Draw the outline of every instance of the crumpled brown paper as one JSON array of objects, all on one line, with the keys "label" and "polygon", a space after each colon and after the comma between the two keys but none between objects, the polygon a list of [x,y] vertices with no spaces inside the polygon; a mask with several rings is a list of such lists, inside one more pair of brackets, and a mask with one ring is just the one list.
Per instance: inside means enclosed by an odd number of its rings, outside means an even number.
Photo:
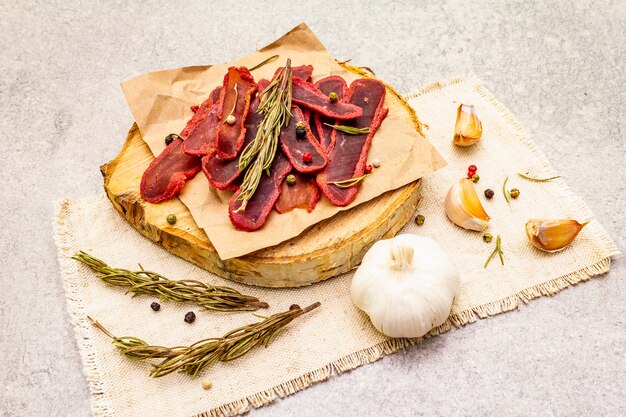
[{"label": "crumpled brown paper", "polygon": [[[229,220],[227,203],[233,192],[222,192],[211,187],[202,172],[186,184],[179,197],[189,210],[198,226],[203,228],[222,260],[240,256],[281,243],[298,235],[311,226],[338,213],[414,181],[444,166],[445,162],[428,141],[416,131],[409,112],[398,98],[388,92],[385,101],[389,113],[374,137],[369,153],[369,159],[379,158],[383,165],[364,181],[354,202],[346,207],[336,207],[323,197],[312,212],[308,213],[302,208],[284,214],[272,213],[262,229],[252,232],[237,231]],[[164,137],[169,133],[181,131],[192,114],[189,106],[200,104],[216,86],[221,85],[228,66],[246,66],[250,68],[275,54],[279,55],[278,60],[251,72],[255,79],[271,78],[277,67],[283,65],[287,58],[291,58],[293,66],[308,64],[314,65],[313,81],[334,74],[342,75],[348,84],[360,77],[340,66],[306,25],[302,23],[281,38],[262,49],[238,60],[218,65],[190,67],[143,74],[121,84],[128,104],[144,139],[155,156],[161,153],[165,146]]]}]

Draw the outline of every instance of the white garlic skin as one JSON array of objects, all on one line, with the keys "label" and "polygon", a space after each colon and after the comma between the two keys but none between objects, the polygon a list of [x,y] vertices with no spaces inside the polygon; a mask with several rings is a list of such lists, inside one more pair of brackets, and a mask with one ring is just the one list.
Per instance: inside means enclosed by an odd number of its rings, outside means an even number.
[{"label": "white garlic skin", "polygon": [[431,238],[408,234],[403,234],[391,239],[376,242],[365,255],[360,266],[355,273],[351,285],[351,296],[355,305],[366,313],[377,330],[390,337],[420,337],[428,333],[431,329],[444,323],[449,316],[454,299],[458,293],[460,285],[460,274],[452,258]]}]

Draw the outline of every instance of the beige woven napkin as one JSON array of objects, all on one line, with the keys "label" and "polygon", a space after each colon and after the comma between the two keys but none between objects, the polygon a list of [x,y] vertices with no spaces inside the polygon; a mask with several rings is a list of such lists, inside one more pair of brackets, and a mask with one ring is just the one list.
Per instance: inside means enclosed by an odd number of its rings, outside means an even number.
[{"label": "beige woven napkin", "polygon": [[[59,205],[55,231],[68,306],[92,394],[93,409],[96,416],[232,416],[305,388],[330,376],[376,360],[416,341],[385,338],[374,330],[367,318],[352,305],[349,295],[350,273],[306,288],[290,289],[261,289],[230,283],[170,254],[138,233],[118,215],[104,196],[76,201],[64,201]],[[426,223],[418,228],[412,221],[402,232],[433,236],[454,257],[463,274],[461,292],[448,322],[431,333],[436,334],[477,319],[517,308],[520,300],[527,302],[541,295],[551,295],[570,285],[608,271],[611,257],[620,253],[600,224],[594,220],[583,230],[573,245],[557,254],[543,254],[528,246],[522,225],[530,217],[561,217],[590,218],[591,213],[584,203],[570,191],[561,179],[548,183],[528,183],[514,175],[519,171],[551,176],[555,174],[545,158],[525,135],[509,112],[476,82],[457,79],[444,83],[436,83],[408,97],[423,122],[430,126],[427,135],[450,165],[424,179],[422,202],[417,210],[426,216]],[[232,286],[269,302],[269,314],[284,310],[294,302],[303,306],[320,300],[322,307],[296,320],[266,349],[260,348],[233,362],[217,364],[206,370],[198,380],[176,374],[156,379],[148,378],[148,364],[128,360],[118,353],[107,338],[89,324],[86,315],[94,317],[116,334],[137,336],[152,344],[169,345],[188,344],[205,337],[221,335],[234,328],[258,319],[250,313],[214,313],[197,311],[197,321],[192,325],[184,324],[183,315],[193,307],[165,303],[157,314],[148,307],[153,298],[143,296],[132,299],[121,289],[106,287],[98,281],[93,273],[69,258],[77,250],[85,250],[115,266],[135,268],[137,262],[172,278],[197,278],[213,283]],[[492,248],[481,241],[480,234],[459,229],[448,221],[443,210],[444,197],[451,183],[465,174],[467,165],[476,163],[481,179],[478,188],[499,190],[506,175],[510,177],[510,186],[521,189],[521,197],[508,206],[499,192],[485,206],[492,219],[490,232],[502,235],[505,267],[494,261],[485,270],[482,265]],[[460,101],[477,105],[485,130],[482,142],[471,149],[457,149],[450,145],[456,109]],[[210,379],[214,386],[208,391],[201,387],[202,379]]]}]

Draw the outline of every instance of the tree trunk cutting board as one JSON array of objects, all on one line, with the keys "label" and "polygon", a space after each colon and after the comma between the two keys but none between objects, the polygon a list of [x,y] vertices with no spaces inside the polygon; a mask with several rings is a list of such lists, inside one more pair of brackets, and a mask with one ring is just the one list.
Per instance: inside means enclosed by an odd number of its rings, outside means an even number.
[{"label": "tree trunk cutting board", "polygon": [[[178,198],[158,204],[151,204],[141,199],[139,187],[143,173],[153,159],[153,155],[142,138],[137,126],[133,124],[121,151],[115,159],[101,167],[105,191],[116,209],[127,221],[143,235],[163,246],[168,251],[222,277],[245,284],[269,287],[294,287],[308,285],[346,272],[358,265],[371,245],[378,240],[394,236],[413,216],[420,198],[420,181],[413,182],[399,189],[388,192],[370,201],[336,215],[313,226],[299,236],[277,245],[240,257],[222,261],[204,231],[197,226],[187,208]],[[177,215],[176,225],[169,225],[165,219],[171,213]]]}]

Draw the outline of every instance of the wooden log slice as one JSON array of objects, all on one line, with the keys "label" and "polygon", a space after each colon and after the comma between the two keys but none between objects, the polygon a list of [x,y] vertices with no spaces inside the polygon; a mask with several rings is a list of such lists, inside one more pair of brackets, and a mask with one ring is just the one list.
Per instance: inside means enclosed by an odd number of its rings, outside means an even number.
[{"label": "wooden log slice", "polygon": [[[146,202],[140,197],[139,185],[143,173],[153,159],[153,155],[143,140],[137,126],[133,124],[121,151],[115,159],[101,167],[105,191],[116,209],[130,224],[146,237],[160,244],[168,251],[222,277],[245,284],[269,287],[295,287],[311,284],[343,273],[357,266],[368,248],[377,240],[393,236],[412,218],[419,200],[420,180],[393,191],[388,192],[370,201],[336,215],[313,226],[299,236],[275,246],[236,258],[221,260],[204,231],[197,226],[187,208],[178,198],[155,205]],[[165,219],[172,212],[178,217],[175,225],[169,225]]]}]

